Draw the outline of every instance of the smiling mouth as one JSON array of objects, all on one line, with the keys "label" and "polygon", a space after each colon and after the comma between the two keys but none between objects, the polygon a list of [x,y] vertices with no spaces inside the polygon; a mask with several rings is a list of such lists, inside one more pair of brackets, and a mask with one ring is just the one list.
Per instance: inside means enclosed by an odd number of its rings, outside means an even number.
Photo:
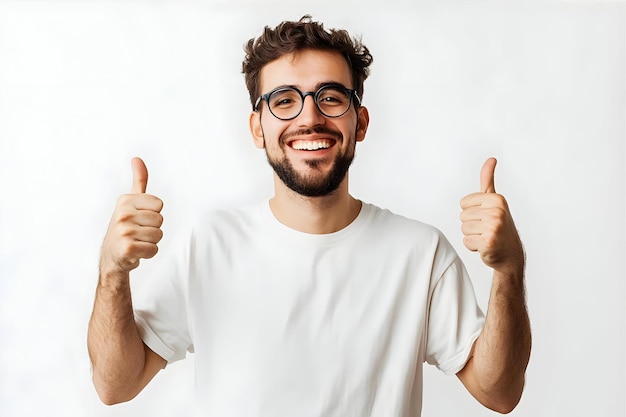
[{"label": "smiling mouth", "polygon": [[330,148],[334,143],[334,141],[328,140],[296,140],[289,143],[289,146],[296,150],[313,151],[321,150]]}]

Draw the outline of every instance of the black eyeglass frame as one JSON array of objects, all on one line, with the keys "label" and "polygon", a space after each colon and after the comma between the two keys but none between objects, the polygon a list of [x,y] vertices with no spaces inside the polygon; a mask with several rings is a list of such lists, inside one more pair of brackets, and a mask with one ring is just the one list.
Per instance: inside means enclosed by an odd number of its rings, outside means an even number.
[{"label": "black eyeglass frame", "polygon": [[[342,116],[347,113],[352,105],[353,96],[355,100],[355,108],[358,108],[361,104],[361,100],[356,90],[347,88],[341,84],[335,83],[322,85],[317,91],[313,91],[303,92],[295,86],[281,86],[274,89],[269,92],[262,95],[257,99],[253,108],[254,111],[259,111],[259,108],[261,101],[265,101],[270,112],[277,119],[285,121],[292,120],[300,115],[304,107],[304,103],[307,96],[312,96],[316,107],[319,112],[326,117],[331,118],[337,118]],[[278,116],[273,112],[269,103],[270,96],[280,91],[288,91],[286,90],[298,92],[302,100],[300,109],[294,116],[287,118],[283,118]],[[333,88],[343,91],[348,96],[349,102],[345,110],[340,115],[327,115],[320,107],[318,103],[318,98],[323,91],[329,88]]]}]

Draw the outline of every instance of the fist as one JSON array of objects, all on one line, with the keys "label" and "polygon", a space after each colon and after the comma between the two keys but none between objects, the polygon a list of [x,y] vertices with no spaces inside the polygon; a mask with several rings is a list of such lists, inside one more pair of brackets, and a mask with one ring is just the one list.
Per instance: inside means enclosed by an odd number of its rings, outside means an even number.
[{"label": "fist", "polygon": [[133,158],[132,163],[133,179],[131,193],[122,195],[118,200],[104,240],[101,252],[101,271],[117,273],[127,273],[138,266],[141,258],[150,258],[157,254],[158,249],[157,244],[162,238],[161,226],[164,219],[160,213],[164,204],[159,198],[145,193],[147,185],[148,175],[147,169],[143,161],[139,158]]},{"label": "fist", "polygon": [[494,182],[495,167],[497,162],[494,158],[489,158],[483,166],[480,175],[480,186],[481,192],[470,194],[461,200],[462,211],[460,217],[462,224],[461,228],[464,236],[464,244],[468,249],[479,253],[483,262],[492,269],[504,271],[524,269],[524,250],[506,200],[502,195],[496,193]]}]

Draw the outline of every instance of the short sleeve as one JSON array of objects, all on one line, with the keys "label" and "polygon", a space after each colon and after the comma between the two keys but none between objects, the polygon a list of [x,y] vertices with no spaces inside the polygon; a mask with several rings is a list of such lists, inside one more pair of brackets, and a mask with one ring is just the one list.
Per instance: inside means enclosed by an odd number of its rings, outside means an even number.
[{"label": "short sleeve", "polygon": [[133,273],[131,277],[133,307],[137,326],[140,336],[146,345],[169,363],[182,359],[186,356],[186,351],[193,352],[193,345],[189,330],[187,282],[188,277],[189,243],[182,233],[165,243],[154,258],[147,260],[142,260],[142,264]]},{"label": "short sleeve", "polygon": [[428,328],[426,352],[426,362],[436,366],[447,375],[452,375],[461,370],[469,358],[473,344],[481,332],[484,324],[484,315],[477,303],[473,286],[465,268],[461,260],[456,255],[454,260],[444,271],[440,278],[436,283],[431,296],[428,319]]}]

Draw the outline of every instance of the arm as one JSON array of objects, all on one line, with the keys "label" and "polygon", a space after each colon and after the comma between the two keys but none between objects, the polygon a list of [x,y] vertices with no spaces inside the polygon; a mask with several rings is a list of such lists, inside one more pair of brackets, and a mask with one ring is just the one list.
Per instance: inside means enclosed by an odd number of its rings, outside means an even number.
[{"label": "arm", "polygon": [[526,368],[529,360],[531,347],[531,333],[525,298],[524,271],[525,260],[523,248],[506,201],[501,195],[495,193],[494,181],[495,159],[489,159],[485,164],[481,173],[481,193],[472,194],[464,198],[461,203],[463,211],[461,215],[464,243],[468,249],[479,252],[484,263],[494,270],[490,297],[484,329],[474,344],[472,355],[463,369],[456,374],[471,394],[486,407],[502,413],[507,413],[513,410],[520,400],[524,385]]},{"label": "arm", "polygon": [[96,295],[88,333],[88,347],[93,369],[93,382],[97,392],[103,402],[109,405],[130,400],[138,394],[165,364],[165,360],[145,346],[138,333],[133,314],[128,277],[112,276],[107,277],[103,274],[100,278],[96,291]]},{"label": "arm", "polygon": [[113,404],[130,400],[137,395],[166,363],[165,360],[145,346],[138,333],[133,314],[129,278],[130,271],[138,266],[140,258],[149,258],[155,255],[158,249],[156,245],[163,235],[160,229],[162,221],[160,213],[162,202],[156,197],[145,194],[148,173],[141,159],[134,159],[133,164],[134,177],[132,193],[119,198],[102,247],[100,265],[100,273],[93,310],[88,331],[88,347],[93,369],[93,382],[102,401],[107,404]]}]

